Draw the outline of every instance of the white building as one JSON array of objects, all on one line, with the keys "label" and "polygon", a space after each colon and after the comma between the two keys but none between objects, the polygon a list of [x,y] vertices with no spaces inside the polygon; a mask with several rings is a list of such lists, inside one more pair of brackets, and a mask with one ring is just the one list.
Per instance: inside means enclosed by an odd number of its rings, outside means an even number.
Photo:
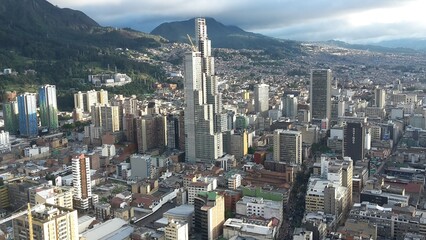
[{"label": "white building", "polygon": [[40,157],[47,156],[49,153],[50,148],[47,146],[38,146],[34,145],[31,147],[26,147],[24,150],[24,156],[27,157]]},{"label": "white building", "polygon": [[244,238],[261,240],[265,240],[274,239],[277,232],[277,227],[271,226],[258,225],[257,223],[246,222],[241,219],[233,218],[228,218],[224,224],[223,229],[223,237],[226,239],[233,239],[233,237],[238,236]]},{"label": "white building", "polygon": [[168,224],[165,228],[165,239],[170,240],[187,240],[189,239],[188,228],[188,223],[180,221],[176,221],[172,219],[168,222]]},{"label": "white building", "polygon": [[188,203],[190,204],[194,204],[194,198],[196,197],[199,192],[206,192],[214,190],[217,188],[217,179],[213,177],[202,177],[198,179],[196,180],[198,181],[189,183],[188,188]]},{"label": "white building", "polygon": [[231,189],[236,189],[241,186],[241,179],[242,179],[240,174],[233,174],[228,180],[228,188]]},{"label": "white building", "polygon": [[10,152],[11,150],[10,138],[9,137],[9,132],[5,131],[1,130],[3,131],[0,131],[0,153]]},{"label": "white building", "polygon": [[259,113],[263,114],[269,110],[269,85],[265,84],[261,83],[263,84],[258,84],[254,86],[254,94],[255,108],[255,112],[259,112]]},{"label": "white building", "polygon": [[274,217],[282,221],[282,209],[283,205],[282,202],[276,201],[267,200],[259,197],[251,197],[245,196],[239,200],[236,204],[236,214],[244,216],[259,216],[265,219],[270,219]]},{"label": "white building", "polygon": [[74,193],[74,204],[75,208],[82,209],[89,209],[91,202],[92,204],[96,201],[92,200],[92,195],[90,167],[90,159],[83,154],[72,158],[72,167],[73,185],[75,190]]}]

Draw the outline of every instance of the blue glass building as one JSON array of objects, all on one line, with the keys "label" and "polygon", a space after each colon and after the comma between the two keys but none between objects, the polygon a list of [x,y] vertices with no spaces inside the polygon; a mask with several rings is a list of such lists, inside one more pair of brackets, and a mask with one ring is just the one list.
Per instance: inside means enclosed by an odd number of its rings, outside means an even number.
[{"label": "blue glass building", "polygon": [[19,115],[18,113],[19,127],[20,135],[27,137],[36,137],[38,134],[37,108],[36,105],[36,93],[25,93],[19,95],[17,99],[18,101],[18,107]]}]

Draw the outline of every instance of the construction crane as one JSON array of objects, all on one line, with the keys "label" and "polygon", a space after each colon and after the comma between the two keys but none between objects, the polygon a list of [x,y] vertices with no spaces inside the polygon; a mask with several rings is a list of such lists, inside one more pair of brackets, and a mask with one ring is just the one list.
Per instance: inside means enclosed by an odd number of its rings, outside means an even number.
[{"label": "construction crane", "polygon": [[190,38],[189,34],[187,34],[187,37],[191,45],[193,53],[194,52],[198,51],[197,50],[197,49],[193,43],[191,37]]},{"label": "construction crane", "polygon": [[[28,240],[32,240],[34,239],[33,235],[32,216],[32,211],[30,203],[27,204],[27,209],[26,211],[22,211],[14,214],[9,217],[5,218],[0,220],[0,225],[5,223],[16,218],[24,215],[27,214],[28,218],[29,236]],[[37,204],[39,205],[35,205],[34,208],[38,208],[44,204]]]}]

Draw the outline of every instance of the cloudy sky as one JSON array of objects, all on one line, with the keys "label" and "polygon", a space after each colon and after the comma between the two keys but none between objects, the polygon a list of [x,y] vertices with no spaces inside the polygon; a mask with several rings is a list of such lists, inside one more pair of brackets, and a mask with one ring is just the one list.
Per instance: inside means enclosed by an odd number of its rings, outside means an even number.
[{"label": "cloudy sky", "polygon": [[102,25],[106,26],[129,27],[148,32],[163,22],[183,20],[199,16],[206,16],[213,17],[226,25],[236,25],[246,30],[280,38],[311,41],[336,39],[354,43],[364,43],[390,39],[407,38],[426,38],[426,18],[425,14],[426,0],[48,0],[49,2],[62,8],[72,8],[82,11]]}]

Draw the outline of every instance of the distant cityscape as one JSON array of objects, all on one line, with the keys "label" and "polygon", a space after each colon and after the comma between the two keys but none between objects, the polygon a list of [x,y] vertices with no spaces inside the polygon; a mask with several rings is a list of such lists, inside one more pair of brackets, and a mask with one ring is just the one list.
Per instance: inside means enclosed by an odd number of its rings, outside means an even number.
[{"label": "distant cityscape", "polygon": [[[168,76],[168,83],[153,83],[154,93],[142,100],[133,95],[112,94],[106,89],[132,83],[131,73],[112,72],[88,75],[87,82],[93,85],[93,90],[83,91],[75,90],[73,94],[74,108],[72,112],[58,110],[57,86],[49,84],[37,86],[38,92],[4,91],[0,124],[0,239],[140,240],[144,239],[161,240],[218,239],[241,240],[289,239],[300,240],[346,239],[373,240],[426,240],[426,197],[425,193],[426,135],[426,93],[422,90],[426,81],[425,59],[418,55],[390,54],[312,44],[302,45],[311,54],[293,59],[265,59],[262,50],[212,49],[205,18],[195,18],[195,36],[188,36],[188,44],[165,43],[159,48],[148,49],[139,60],[160,65]],[[413,69],[401,69],[399,63],[413,61]],[[7,67],[1,75],[21,74]],[[172,64],[164,59],[181,59],[181,64]],[[345,56],[344,63],[338,62],[332,56]],[[373,67],[370,63],[379,61],[383,68]],[[132,50],[116,49],[124,52]]]}]

